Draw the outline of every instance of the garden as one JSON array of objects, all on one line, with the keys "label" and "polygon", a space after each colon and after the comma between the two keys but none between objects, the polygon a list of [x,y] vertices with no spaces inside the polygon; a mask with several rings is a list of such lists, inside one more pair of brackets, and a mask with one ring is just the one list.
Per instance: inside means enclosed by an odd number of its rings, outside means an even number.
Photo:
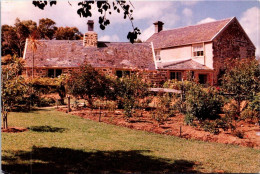
[{"label": "garden", "polygon": [[[8,172],[15,173],[33,170],[37,173],[42,169],[44,174],[50,171],[80,173],[87,171],[92,172],[142,172],[146,171],[155,172],[173,172],[258,172],[257,161],[253,161],[259,154],[260,143],[259,139],[260,101],[260,74],[259,63],[255,60],[246,59],[228,61],[226,70],[221,79],[220,86],[207,86],[199,84],[190,76],[187,81],[169,80],[160,86],[165,89],[173,89],[180,92],[174,93],[161,90],[157,92],[151,91],[153,85],[143,78],[143,72],[136,72],[124,75],[120,78],[105,75],[86,63],[70,74],[61,76],[57,78],[26,78],[20,75],[23,68],[23,59],[6,55],[2,60],[2,115],[3,121],[2,132],[2,147],[3,169]],[[63,159],[58,158],[63,152],[68,156]],[[137,157],[142,159],[144,166],[140,166]],[[103,167],[96,169],[97,164]],[[115,165],[120,161],[120,166]],[[126,163],[121,160],[130,161]],[[197,155],[192,155],[192,151]]]}]

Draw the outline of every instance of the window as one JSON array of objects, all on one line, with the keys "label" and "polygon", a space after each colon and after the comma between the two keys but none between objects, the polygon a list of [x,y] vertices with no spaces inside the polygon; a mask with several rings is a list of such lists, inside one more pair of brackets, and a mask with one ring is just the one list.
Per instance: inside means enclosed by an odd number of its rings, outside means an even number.
[{"label": "window", "polygon": [[116,75],[119,79],[120,78],[124,76],[130,76],[130,71],[126,71],[118,70],[116,71]]},{"label": "window", "polygon": [[62,73],[62,69],[48,69],[48,77],[51,77],[52,78],[60,76]]},{"label": "window", "polygon": [[207,82],[207,74],[199,74],[199,83],[202,84],[206,84]]},{"label": "window", "polygon": [[155,50],[155,57],[156,61],[160,61],[161,60],[160,51],[161,50]]},{"label": "window", "polygon": [[182,73],[180,72],[170,72],[170,78],[171,80],[175,79],[179,81],[183,80],[182,79]]},{"label": "window", "polygon": [[198,44],[200,45],[194,45],[193,48],[193,57],[205,56],[204,55],[203,44]]}]

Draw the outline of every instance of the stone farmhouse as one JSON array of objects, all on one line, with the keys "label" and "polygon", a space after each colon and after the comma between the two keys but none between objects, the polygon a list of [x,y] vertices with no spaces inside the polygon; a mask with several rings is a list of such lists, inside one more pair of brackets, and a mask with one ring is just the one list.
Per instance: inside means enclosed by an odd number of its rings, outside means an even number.
[{"label": "stone farmhouse", "polygon": [[32,73],[32,65],[34,68],[34,75],[40,77],[56,77],[64,73],[68,73],[74,69],[76,69],[85,62],[90,64],[97,69],[106,74],[121,77],[125,74],[129,74],[136,71],[141,71],[145,74],[145,78],[154,84],[160,85],[169,79],[186,80],[188,73],[199,83],[212,85],[217,83],[219,77],[224,70],[224,61],[228,58],[255,58],[255,47],[235,17],[227,19],[169,30],[163,30],[164,23],[160,21],[154,23],[155,28],[155,32],[146,42],[133,44],[125,42],[104,42],[98,41],[98,37],[96,32],[94,32],[94,21],[88,21],[88,32],[84,34],[83,40],[37,40],[37,50],[32,51],[31,46],[31,41],[27,39],[24,52],[24,57],[26,64],[23,74],[30,77]]}]

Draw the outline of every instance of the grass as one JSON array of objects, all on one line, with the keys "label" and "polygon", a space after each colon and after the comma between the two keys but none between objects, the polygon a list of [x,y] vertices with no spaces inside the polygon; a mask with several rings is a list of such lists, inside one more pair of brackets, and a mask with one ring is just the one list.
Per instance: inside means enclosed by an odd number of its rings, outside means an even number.
[{"label": "grass", "polygon": [[30,130],[22,133],[2,133],[2,169],[10,173],[64,173],[111,172],[115,173],[138,172],[197,172],[203,173],[216,172],[220,171],[236,173],[255,173],[260,171],[259,164],[259,159],[260,151],[255,149],[243,147],[191,140],[187,140],[174,137],[133,130],[103,123],[99,123],[68,114],[56,111],[52,109],[42,109],[26,113],[9,113],[9,126],[26,127]]}]

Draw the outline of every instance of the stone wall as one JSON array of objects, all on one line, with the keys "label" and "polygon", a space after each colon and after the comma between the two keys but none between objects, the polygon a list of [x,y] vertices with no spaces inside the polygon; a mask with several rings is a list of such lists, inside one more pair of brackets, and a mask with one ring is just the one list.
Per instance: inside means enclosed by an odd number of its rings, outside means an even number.
[{"label": "stone wall", "polygon": [[250,58],[255,57],[255,50],[254,46],[250,41],[243,30],[240,26],[236,20],[230,24],[213,42],[213,66],[215,70],[214,77],[214,84],[217,84],[219,78],[221,74],[224,70],[225,64],[225,60],[228,58]]}]

